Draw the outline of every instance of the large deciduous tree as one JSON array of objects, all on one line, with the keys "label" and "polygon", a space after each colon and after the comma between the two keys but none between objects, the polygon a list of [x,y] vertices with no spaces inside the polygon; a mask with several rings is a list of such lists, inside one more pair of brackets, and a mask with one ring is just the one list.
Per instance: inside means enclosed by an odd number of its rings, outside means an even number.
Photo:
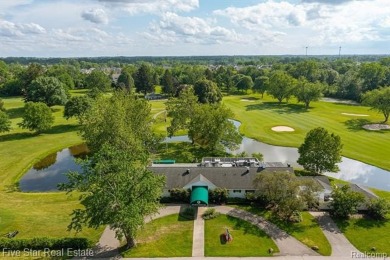
[{"label": "large deciduous tree", "polygon": [[125,89],[130,92],[131,92],[134,86],[134,80],[130,72],[126,70],[123,70],[118,78],[117,83],[117,87]]},{"label": "large deciduous tree", "polygon": [[4,106],[4,102],[0,97],[0,111],[6,111],[5,107]]},{"label": "large deciduous tree", "polygon": [[384,81],[385,80],[386,72],[386,67],[382,66],[380,63],[374,62],[370,62],[372,63],[363,63],[360,68],[359,71],[359,76],[361,79],[363,83],[362,84],[362,88],[363,92],[373,90],[380,87]]},{"label": "large deciduous tree", "polygon": [[38,133],[45,131],[51,128],[51,127],[54,122],[54,117],[51,110],[45,103],[39,102],[27,102],[24,107],[24,111],[23,120],[19,125],[23,128],[28,129],[31,131],[35,131]]},{"label": "large deciduous tree", "polygon": [[346,185],[340,187],[334,186],[331,196],[332,196],[331,208],[331,212],[335,217],[342,218],[348,218],[352,214],[357,213],[357,210],[360,204],[364,203],[364,196],[357,192],[351,190],[350,186]]},{"label": "large deciduous tree", "polygon": [[127,149],[130,147],[136,157],[138,152],[140,157],[145,151],[144,147],[152,148],[156,141],[156,137],[151,129],[153,120],[150,114],[151,109],[149,103],[145,100],[136,98],[133,94],[123,91],[114,91],[112,98],[99,97],[93,104],[84,118],[84,123],[81,129],[81,134],[88,146],[93,151],[98,151],[102,145],[106,143],[119,149]]},{"label": "large deciduous tree", "polygon": [[175,80],[172,74],[171,70],[167,69],[168,70],[165,70],[163,77],[162,77],[160,82],[162,86],[162,92],[169,95],[169,96],[173,96],[175,94],[175,90],[174,86],[175,84]]},{"label": "large deciduous tree", "polygon": [[[310,206],[309,204],[316,200],[315,192],[319,190],[319,187],[312,181],[306,180],[304,183],[291,173],[281,172],[274,172],[270,173],[260,173],[254,180],[254,186],[256,190],[256,195],[264,199],[268,204],[274,214],[282,220],[293,220],[292,218],[298,213],[305,208],[305,205]],[[308,188],[304,189],[299,188],[303,185]]]},{"label": "large deciduous tree", "polygon": [[221,148],[221,146],[233,149],[241,142],[242,138],[233,124],[229,119],[232,117],[232,112],[223,106],[218,104],[202,104],[197,102],[197,98],[194,94],[192,88],[187,88],[183,90],[178,98],[172,98],[168,101],[167,106],[168,116],[172,118],[171,124],[168,128],[169,137],[179,130],[188,130],[188,134],[194,144],[196,144],[210,150],[215,150]]},{"label": "large deciduous tree", "polygon": [[295,95],[298,101],[298,102],[302,102],[305,104],[305,108],[308,109],[312,101],[317,101],[321,98],[324,87],[323,87],[322,83],[318,82],[318,81],[314,83],[308,81],[304,78],[300,78],[298,82],[297,86],[295,90]]},{"label": "large deciduous tree", "polygon": [[153,78],[153,74],[150,65],[143,63],[139,68],[135,74],[134,76],[134,80],[136,89],[138,92],[143,92],[146,96],[146,94],[154,91]]},{"label": "large deciduous tree", "polygon": [[7,132],[11,130],[11,122],[8,116],[5,111],[0,110],[0,133],[3,132]]},{"label": "large deciduous tree", "polygon": [[72,214],[72,220],[68,228],[69,230],[74,229],[79,232],[84,225],[93,228],[98,228],[104,225],[108,225],[114,230],[118,239],[126,238],[126,247],[129,248],[136,246],[136,237],[144,223],[145,217],[156,214],[161,206],[159,202],[165,182],[164,176],[155,175],[146,168],[147,156],[137,163],[134,162],[134,154],[127,149],[123,150],[105,143],[100,150],[93,154],[89,161],[84,161],[83,173],[72,172],[68,174],[69,183],[60,185],[60,189],[70,191],[76,190],[82,192],[80,196],[80,201],[84,208],[74,210]]},{"label": "large deciduous tree", "polygon": [[384,88],[372,90],[364,94],[362,98],[364,106],[365,105],[367,105],[380,112],[383,113],[383,114],[385,118],[384,122],[385,124],[388,120],[390,113],[390,87],[384,87]]},{"label": "large deciduous tree", "polygon": [[201,103],[217,103],[221,101],[222,99],[222,95],[218,87],[215,82],[208,80],[200,80],[195,83],[194,88],[194,92],[197,97],[198,97],[198,101]]},{"label": "large deciduous tree", "polygon": [[307,170],[317,174],[320,174],[326,171],[335,172],[338,170],[336,163],[341,162],[341,155],[342,145],[340,137],[334,133],[330,134],[327,130],[321,127],[312,129],[308,132],[305,138],[304,142],[298,149],[300,156],[297,162],[301,165]]},{"label": "large deciduous tree", "polygon": [[45,69],[42,65],[35,63],[31,63],[27,68],[27,69],[21,72],[20,77],[20,82],[18,82],[22,85],[21,87],[23,93],[33,81],[44,74],[45,70]]},{"label": "large deciduous tree", "polygon": [[268,93],[275,98],[281,103],[284,99],[288,100],[291,96],[295,87],[295,82],[294,78],[290,76],[287,72],[279,70],[272,72],[270,76],[269,83]]},{"label": "large deciduous tree", "polygon": [[91,73],[87,75],[84,81],[84,84],[85,88],[90,89],[91,92],[104,92],[109,90],[111,86],[111,81],[108,75],[106,75],[103,71],[96,69],[94,69]]},{"label": "large deciduous tree", "polygon": [[238,80],[236,84],[236,86],[237,90],[242,91],[242,92],[247,91],[253,88],[254,83],[253,82],[252,78],[250,76],[242,75]]},{"label": "large deciduous tree", "polygon": [[136,243],[136,237],[144,223],[145,217],[156,213],[160,207],[159,201],[164,185],[164,178],[154,174],[147,169],[149,153],[149,148],[154,147],[158,141],[152,131],[152,119],[150,113],[150,106],[146,100],[137,98],[129,92],[123,90],[114,92],[111,98],[99,97],[85,117],[81,133],[92,153],[90,160],[84,161],[84,173],[68,173],[69,183],[61,185],[61,189],[69,192],[74,190],[82,192],[80,200],[84,208],[74,210],[72,220],[68,228],[79,230],[85,225],[96,229],[102,225],[109,225],[116,233],[117,238],[125,237],[127,248],[133,247]]},{"label": "large deciduous tree", "polygon": [[83,121],[85,117],[92,105],[92,99],[87,96],[75,96],[71,98],[70,98],[68,102],[65,105],[64,112],[64,116],[67,120],[72,117],[76,117],[79,121],[80,124],[83,124]]},{"label": "large deciduous tree", "polygon": [[269,77],[267,76],[260,76],[256,78],[254,82],[253,89],[256,92],[261,94],[263,99],[264,94],[267,90],[269,86]]},{"label": "large deciduous tree", "polygon": [[351,69],[344,74],[339,77],[337,81],[337,96],[341,98],[351,99],[353,100],[360,101],[362,90],[362,80],[358,77],[358,73],[355,69]]},{"label": "large deciduous tree", "polygon": [[190,121],[191,116],[194,114],[198,99],[195,95],[192,87],[188,87],[183,89],[180,93],[178,98],[170,98],[167,103],[167,115],[172,118],[170,125],[167,130],[170,137],[171,137],[178,131],[187,129]]},{"label": "large deciduous tree", "polygon": [[43,102],[50,107],[56,105],[63,105],[67,102],[68,96],[66,89],[64,84],[60,82],[57,78],[51,77],[39,77],[31,83],[28,87],[26,91],[25,101],[39,102]]},{"label": "large deciduous tree", "polygon": [[320,72],[318,64],[318,62],[314,60],[305,60],[296,64],[291,70],[291,74],[297,79],[301,77],[305,78],[309,81],[314,83],[315,82],[320,78]]},{"label": "large deciduous tree", "polygon": [[233,115],[232,111],[221,105],[213,104],[206,104],[202,105],[197,105],[193,113],[190,118],[188,129],[188,135],[192,142],[212,151],[217,150],[222,150],[226,148],[233,150],[237,149],[242,140],[242,136],[238,132],[233,123],[229,120]]}]

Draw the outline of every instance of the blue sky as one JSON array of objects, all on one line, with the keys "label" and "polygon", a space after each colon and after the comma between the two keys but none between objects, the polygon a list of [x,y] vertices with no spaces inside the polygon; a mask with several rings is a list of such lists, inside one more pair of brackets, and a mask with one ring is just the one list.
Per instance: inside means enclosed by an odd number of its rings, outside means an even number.
[{"label": "blue sky", "polygon": [[337,54],[340,46],[343,54],[390,54],[390,7],[389,0],[163,0],[0,0],[0,56],[78,57],[83,56],[146,56],[207,55],[263,55],[304,54],[306,45],[310,55]]}]

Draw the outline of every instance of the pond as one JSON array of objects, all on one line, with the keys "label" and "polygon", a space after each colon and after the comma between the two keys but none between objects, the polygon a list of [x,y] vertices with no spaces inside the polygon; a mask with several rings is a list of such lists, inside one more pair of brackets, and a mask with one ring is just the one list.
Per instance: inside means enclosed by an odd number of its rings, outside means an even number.
[{"label": "pond", "polygon": [[57,184],[66,182],[67,178],[65,174],[69,171],[76,171],[80,172],[82,170],[80,165],[76,163],[76,159],[85,157],[88,152],[88,148],[83,144],[67,148],[55,153],[49,155],[34,165],[22,178],[19,183],[20,190],[24,192],[53,191],[57,191]]},{"label": "pond", "polygon": [[[57,190],[57,183],[65,182],[66,178],[65,173],[70,170],[75,171],[80,171],[80,166],[75,163],[74,156],[85,155],[85,151],[80,151],[87,148],[84,146],[75,146],[58,152],[47,157],[37,164],[29,171],[23,177],[20,182],[20,189],[23,191],[53,191]],[[337,173],[326,173],[326,175],[354,183],[363,185],[369,187],[390,191],[390,172],[349,158],[343,157],[342,162],[338,164],[340,171]],[[295,167],[298,166],[297,161],[299,156],[297,148],[286,147],[270,145],[260,142],[250,138],[244,137],[239,149],[231,152],[238,153],[244,151],[249,155],[260,152],[264,157],[264,161],[271,162],[279,162],[288,163]],[[171,138],[166,138],[165,142],[190,142],[188,136],[176,136]],[[240,127],[240,122],[233,121],[236,127]]]}]

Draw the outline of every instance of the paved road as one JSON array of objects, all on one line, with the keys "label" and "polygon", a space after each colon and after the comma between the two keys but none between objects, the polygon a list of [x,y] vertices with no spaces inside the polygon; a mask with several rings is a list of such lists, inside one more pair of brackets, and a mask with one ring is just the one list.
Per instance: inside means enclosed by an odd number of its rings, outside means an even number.
[{"label": "paved road", "polygon": [[329,215],[328,213],[322,212],[310,212],[310,214],[316,218],[324,234],[330,243],[332,248],[332,252],[331,256],[344,257],[351,256],[351,252],[359,252],[346,238],[342,233]]},{"label": "paved road", "polygon": [[235,217],[240,218],[253,224],[257,226],[261,229],[265,231],[274,241],[278,247],[280,252],[279,254],[283,256],[319,256],[319,254],[308,247],[279,228],[273,224],[267,221],[263,218],[243,210],[241,210],[226,206],[216,206],[215,209],[219,212]]}]

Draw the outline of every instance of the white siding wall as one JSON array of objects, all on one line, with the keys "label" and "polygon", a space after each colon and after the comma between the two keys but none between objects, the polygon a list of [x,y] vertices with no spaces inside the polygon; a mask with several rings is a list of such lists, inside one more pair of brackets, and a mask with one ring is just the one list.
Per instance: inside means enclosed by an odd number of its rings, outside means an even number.
[{"label": "white siding wall", "polygon": [[[232,198],[236,197],[237,198],[245,198],[245,190],[228,190],[228,196]],[[241,192],[236,192],[239,191]]]},{"label": "white siding wall", "polygon": [[162,197],[170,197],[170,191],[169,193],[168,189],[164,189],[163,192]]}]

